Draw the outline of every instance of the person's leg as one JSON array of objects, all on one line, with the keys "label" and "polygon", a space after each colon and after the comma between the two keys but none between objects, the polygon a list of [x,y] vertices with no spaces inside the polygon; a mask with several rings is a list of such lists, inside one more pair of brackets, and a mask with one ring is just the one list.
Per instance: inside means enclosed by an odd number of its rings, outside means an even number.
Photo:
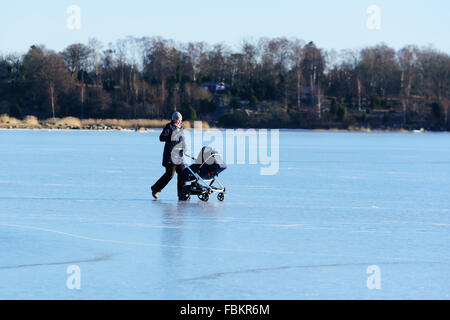
[{"label": "person's leg", "polygon": [[174,166],[167,166],[166,169],[166,171],[160,179],[151,187],[152,191],[158,193],[162,191],[167,185],[173,177],[175,172],[176,167]]},{"label": "person's leg", "polygon": [[180,199],[182,194],[182,190],[186,183],[186,181],[182,179],[182,175],[181,174],[185,168],[185,166],[183,165],[178,165],[176,166],[177,178],[177,184],[178,198]]}]

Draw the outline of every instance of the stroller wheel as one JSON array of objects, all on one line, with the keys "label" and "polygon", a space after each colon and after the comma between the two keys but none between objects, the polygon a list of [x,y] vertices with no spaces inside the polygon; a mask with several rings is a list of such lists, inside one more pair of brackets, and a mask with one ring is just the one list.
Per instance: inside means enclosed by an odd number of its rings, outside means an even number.
[{"label": "stroller wheel", "polygon": [[209,201],[209,194],[207,193],[201,193],[203,194],[199,194],[198,197],[200,200],[205,202]]},{"label": "stroller wheel", "polygon": [[220,193],[217,195],[217,199],[222,202],[223,202],[225,198],[225,194],[224,193]]}]

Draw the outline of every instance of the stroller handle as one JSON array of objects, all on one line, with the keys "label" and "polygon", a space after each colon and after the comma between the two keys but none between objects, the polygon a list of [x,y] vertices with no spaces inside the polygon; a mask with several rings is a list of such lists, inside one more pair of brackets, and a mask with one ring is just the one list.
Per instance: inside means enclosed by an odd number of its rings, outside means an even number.
[{"label": "stroller handle", "polygon": [[196,161],[196,158],[193,157],[187,154],[184,154],[184,156],[189,158],[195,161]]}]

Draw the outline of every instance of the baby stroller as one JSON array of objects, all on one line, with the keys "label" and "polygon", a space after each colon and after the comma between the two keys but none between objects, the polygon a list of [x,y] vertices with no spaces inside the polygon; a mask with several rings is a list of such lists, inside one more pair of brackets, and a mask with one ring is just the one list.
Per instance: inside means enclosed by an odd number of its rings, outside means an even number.
[{"label": "baby stroller", "polygon": [[[214,193],[218,193],[217,198],[220,201],[224,201],[225,197],[226,189],[218,179],[218,175],[227,168],[220,154],[215,151],[210,147],[203,147],[196,160],[194,157],[194,164],[184,169],[181,174],[181,178],[188,183],[183,187],[182,194],[182,198],[185,200],[189,200],[191,195],[197,195],[199,199],[205,202],[209,201],[210,195]],[[215,182],[218,186],[214,186]]]}]

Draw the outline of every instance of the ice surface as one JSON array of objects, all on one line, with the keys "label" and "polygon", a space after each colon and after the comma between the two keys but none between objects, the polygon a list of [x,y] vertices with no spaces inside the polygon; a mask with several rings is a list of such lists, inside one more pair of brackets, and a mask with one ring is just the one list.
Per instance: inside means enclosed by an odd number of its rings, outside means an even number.
[{"label": "ice surface", "polygon": [[[214,197],[207,204],[195,199],[188,203],[177,203],[175,179],[160,195],[160,200],[153,202],[149,188],[163,172],[161,157],[163,146],[158,140],[158,131],[148,133],[124,132],[0,130],[0,299],[450,299],[450,134],[355,133],[292,131],[280,131],[280,172],[273,176],[261,176],[259,165],[230,165],[220,176],[227,189],[227,199],[222,204]],[[80,266],[81,273],[81,290],[68,290],[66,268],[72,265]],[[381,269],[381,290],[367,289],[367,267],[375,264]]]}]

